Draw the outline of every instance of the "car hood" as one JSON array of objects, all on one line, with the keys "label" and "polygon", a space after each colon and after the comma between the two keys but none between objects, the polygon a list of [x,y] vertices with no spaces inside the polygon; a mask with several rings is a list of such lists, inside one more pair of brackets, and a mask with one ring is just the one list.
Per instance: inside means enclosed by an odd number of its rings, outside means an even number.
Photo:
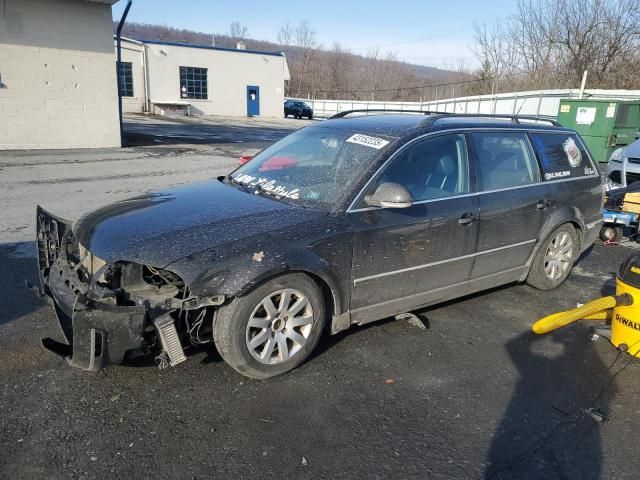
[{"label": "car hood", "polygon": [[247,192],[225,184],[218,179],[167,190],[152,192],[103,207],[80,218],[74,225],[73,231],[76,239],[95,256],[109,263],[117,261],[131,261],[163,267],[184,257],[226,243],[284,228],[325,216],[326,212],[294,206]]},{"label": "car hood", "polygon": [[623,154],[628,157],[635,158],[640,158],[640,140],[638,140],[633,143],[625,147],[624,146]]}]

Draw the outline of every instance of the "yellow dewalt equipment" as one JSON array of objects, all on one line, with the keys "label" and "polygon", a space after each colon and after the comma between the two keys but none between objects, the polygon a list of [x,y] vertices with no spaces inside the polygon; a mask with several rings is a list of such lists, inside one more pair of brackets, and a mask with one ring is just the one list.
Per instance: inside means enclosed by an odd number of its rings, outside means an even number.
[{"label": "yellow dewalt equipment", "polygon": [[606,336],[614,346],[635,356],[640,358],[640,254],[633,254],[621,265],[616,278],[616,291],[615,295],[600,298],[574,309],[550,315],[539,320],[533,324],[532,329],[536,334],[544,334],[570,324],[579,320],[595,320],[608,322],[611,330],[597,329],[597,333],[602,336]]}]

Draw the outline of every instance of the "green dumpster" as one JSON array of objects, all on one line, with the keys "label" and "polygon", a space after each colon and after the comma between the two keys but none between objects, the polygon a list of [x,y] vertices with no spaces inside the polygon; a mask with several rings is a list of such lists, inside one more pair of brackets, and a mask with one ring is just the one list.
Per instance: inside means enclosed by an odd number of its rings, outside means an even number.
[{"label": "green dumpster", "polygon": [[582,136],[597,162],[608,162],[611,153],[617,148],[623,147],[635,141],[636,135],[640,130],[640,101],[631,101],[596,99],[561,99],[557,119],[563,126],[574,129]]}]

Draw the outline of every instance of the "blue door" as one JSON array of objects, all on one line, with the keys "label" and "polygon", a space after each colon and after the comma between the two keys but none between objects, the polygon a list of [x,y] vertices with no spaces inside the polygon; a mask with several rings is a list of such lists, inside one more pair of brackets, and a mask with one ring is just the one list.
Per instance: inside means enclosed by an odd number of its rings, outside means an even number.
[{"label": "blue door", "polygon": [[259,91],[259,86],[247,86],[247,116],[260,116]]}]

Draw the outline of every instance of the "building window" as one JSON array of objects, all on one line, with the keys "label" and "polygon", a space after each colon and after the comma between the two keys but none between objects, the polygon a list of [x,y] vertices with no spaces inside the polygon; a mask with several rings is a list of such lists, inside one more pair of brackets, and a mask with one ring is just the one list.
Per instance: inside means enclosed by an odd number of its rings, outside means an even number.
[{"label": "building window", "polygon": [[120,95],[124,97],[134,97],[133,84],[132,62],[121,62],[120,65]]},{"label": "building window", "polygon": [[187,67],[180,66],[180,98],[199,99],[208,99],[207,78],[207,68]]}]

